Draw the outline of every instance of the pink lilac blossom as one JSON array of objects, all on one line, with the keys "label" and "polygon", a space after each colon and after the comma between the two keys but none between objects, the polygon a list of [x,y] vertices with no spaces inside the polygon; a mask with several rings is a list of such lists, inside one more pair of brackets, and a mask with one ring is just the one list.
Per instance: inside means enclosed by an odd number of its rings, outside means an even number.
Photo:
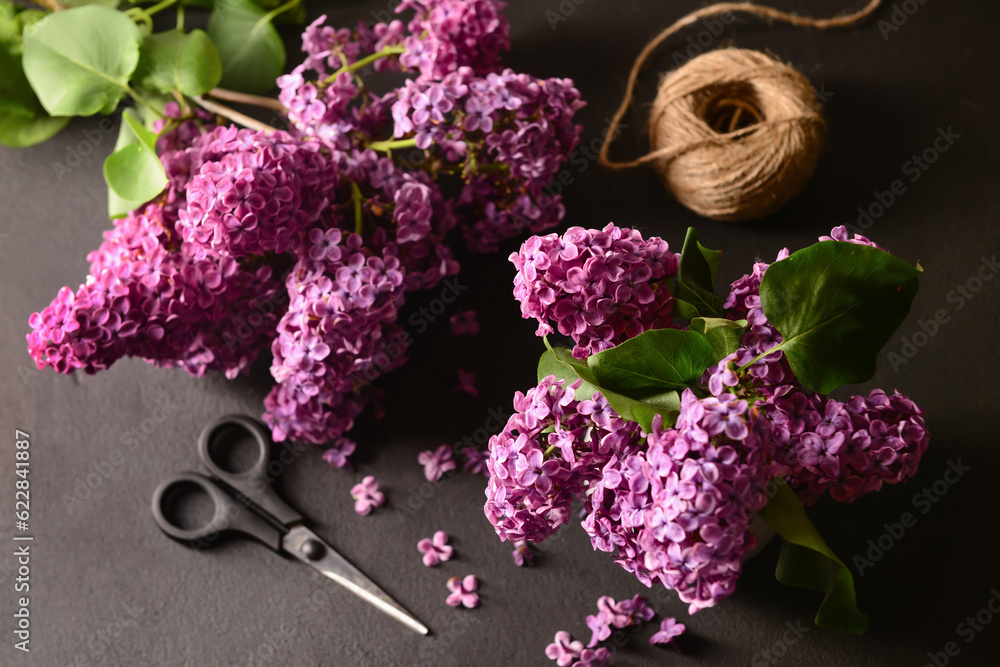
[{"label": "pink lilac blossom", "polygon": [[418,456],[418,461],[424,468],[424,475],[428,482],[438,482],[446,472],[456,469],[457,465],[453,458],[453,451],[450,445],[445,444],[440,446],[435,450],[428,450],[421,452]]},{"label": "pink lilac blossom", "polygon": [[362,481],[354,486],[351,491],[351,495],[355,500],[355,511],[361,516],[367,515],[375,508],[383,506],[385,502],[385,496],[379,489],[378,484],[373,476],[365,476]]},{"label": "pink lilac blossom", "polygon": [[746,553],[755,543],[748,530],[751,515],[766,504],[767,465],[770,442],[749,413],[747,403],[730,395],[699,399],[689,390],[684,391],[675,428],[661,429],[658,416],[647,439],[647,448],[606,468],[602,484],[596,486],[584,505],[588,512],[583,524],[597,550],[617,552],[616,563],[650,586],[655,580],[676,591],[692,613],[714,604],[733,592]]},{"label": "pink lilac blossom", "polygon": [[611,658],[611,651],[606,647],[600,647],[598,648],[584,648],[581,652],[578,660],[572,663],[570,667],[607,667],[608,662]]},{"label": "pink lilac blossom", "polygon": [[446,599],[446,603],[450,606],[463,606],[467,608],[476,608],[479,604],[479,597],[476,591],[478,587],[478,582],[475,576],[470,574],[462,578],[456,576],[448,579],[447,586],[451,592]]},{"label": "pink lilac blossom", "polygon": [[[804,504],[812,504],[828,491],[837,502],[850,502],[886,484],[900,483],[914,476],[929,439],[920,408],[896,390],[891,397],[877,388],[867,397],[855,396],[843,402],[806,391],[798,385],[780,350],[750,365],[749,374],[753,379],[749,387],[736,389],[747,395],[762,394],[764,400],[756,404],[770,422],[771,436],[777,446],[776,459],[771,467],[771,474],[785,478]],[[752,272],[734,282],[725,306],[733,316],[747,318],[749,326],[740,350],[726,358],[706,373],[710,391],[716,395],[737,386],[738,380],[733,370],[746,364],[783,340],[768,321],[760,306],[759,289],[767,264],[756,263]],[[845,227],[840,226],[818,240],[848,242],[885,250],[862,235],[849,236]],[[775,261],[788,257],[788,249],[782,249]]]},{"label": "pink lilac blossom", "polygon": [[540,322],[536,334],[541,336],[557,332],[572,337],[576,344],[573,350],[574,356],[581,359],[614,346],[647,330],[672,326],[672,296],[666,281],[676,275],[679,255],[670,251],[667,243],[657,237],[645,239],[635,230],[617,227],[610,223],[602,230],[588,230],[574,226],[561,236],[555,234],[531,237],[510,259],[517,271],[514,281],[514,295],[521,304],[522,317]]},{"label": "pink lilac blossom", "polygon": [[872,390],[868,396],[854,396],[844,402],[805,392],[790,386],[783,386],[769,400],[759,405],[770,422],[772,437],[778,445],[778,453],[771,467],[771,474],[785,478],[804,504],[812,504],[828,492],[837,502],[850,502],[887,484],[895,484],[913,478],[929,442],[929,435],[922,416],[923,412],[913,401],[896,391],[890,395],[879,389]]},{"label": "pink lilac blossom", "polygon": [[512,557],[516,566],[520,567],[533,566],[535,557],[527,541],[522,540],[514,542],[514,548],[512,551]]},{"label": "pink lilac blossom", "polygon": [[410,9],[417,12],[407,25],[409,36],[402,41],[406,50],[399,58],[400,66],[419,70],[421,79],[438,80],[460,67],[468,66],[478,73],[486,73],[498,69],[500,62],[499,54],[510,49],[508,24],[502,13],[505,3],[494,0],[405,0],[396,9],[397,13]]},{"label": "pink lilac blossom", "polygon": [[350,463],[348,457],[356,450],[356,443],[346,438],[339,438],[335,443],[333,447],[328,448],[322,455],[323,460],[335,467],[350,469]]},{"label": "pink lilac blossom", "polygon": [[684,633],[686,629],[685,625],[677,622],[675,618],[669,617],[663,619],[657,632],[653,634],[649,640],[650,644],[667,645],[677,648],[675,639]]},{"label": "pink lilac blossom", "polygon": [[441,562],[449,560],[453,554],[453,548],[447,544],[449,537],[445,531],[436,531],[430,539],[426,538],[420,540],[417,545],[417,549],[423,554],[422,559],[423,564],[427,567],[435,567]]},{"label": "pink lilac blossom", "polygon": [[554,642],[548,645],[545,650],[546,657],[554,660],[559,667],[567,667],[579,659],[584,648],[582,642],[572,640],[571,635],[565,631],[558,631],[555,635]]},{"label": "pink lilac blossom", "polygon": [[489,456],[489,452],[472,447],[465,447],[460,451],[465,459],[464,467],[466,471],[472,474],[487,474],[487,463]]},{"label": "pink lilac blossom", "polygon": [[592,636],[587,646],[591,648],[611,636],[611,628],[621,629],[635,625],[639,625],[652,619],[655,613],[646,603],[646,599],[639,595],[635,595],[632,599],[619,602],[608,596],[602,596],[597,600],[598,614],[586,616],[586,623],[592,632]]},{"label": "pink lilac blossom", "polygon": [[485,511],[501,540],[541,542],[569,520],[572,499],[590,489],[600,479],[602,468],[638,450],[640,431],[637,424],[625,421],[613,413],[600,392],[585,400],[577,400],[575,392],[580,382],[567,386],[564,381],[548,376],[526,394],[516,392],[513,403],[514,412],[500,434],[492,436],[489,442],[490,459],[487,464],[490,475],[486,493]]}]

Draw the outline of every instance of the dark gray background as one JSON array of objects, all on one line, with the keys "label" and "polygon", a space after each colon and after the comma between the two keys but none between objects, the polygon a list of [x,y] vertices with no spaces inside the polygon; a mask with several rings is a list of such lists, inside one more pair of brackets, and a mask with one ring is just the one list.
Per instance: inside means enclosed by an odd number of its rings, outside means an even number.
[{"label": "dark gray background", "polygon": [[[532,386],[541,343],[511,297],[510,244],[494,256],[467,259],[460,280],[469,287],[448,313],[477,309],[484,333],[475,338],[451,338],[445,316],[414,340],[411,363],[384,380],[386,417],[365,416],[352,434],[361,445],[354,473],[332,469],[320,460],[321,448],[307,450],[277,481],[280,492],[329,540],[435,631],[422,638],[316,574],[249,541],[232,541],[200,553],[162,536],[147,510],[152,489],[164,474],[194,466],[194,440],[205,423],[231,410],[257,415],[270,384],[267,358],[234,382],[215,374],[198,379],[129,359],[96,376],[36,373],[24,349],[28,315],[48,304],[61,285],[78,286],[87,272],[86,256],[107,226],[101,166],[118,130],[101,136],[97,119],[75,121],[57,139],[27,150],[0,149],[0,378],[3,426],[0,537],[13,535],[13,429],[31,433],[31,654],[13,651],[13,547],[0,549],[0,663],[8,665],[409,665],[543,665],[545,646],[561,628],[587,641],[584,619],[602,593],[619,599],[646,590],[602,553],[593,552],[578,525],[562,530],[534,569],[518,569],[482,514],[484,478],[452,474],[411,516],[391,509],[420,496],[419,451],[474,435],[495,408],[509,409],[512,392]],[[802,248],[837,224],[851,222],[898,178],[907,189],[869,230],[875,240],[925,269],[912,314],[882,355],[872,387],[899,388],[923,406],[933,439],[917,479],[845,507],[824,501],[810,512],[833,549],[849,562],[909,510],[917,522],[857,583],[859,604],[871,617],[864,637],[844,636],[812,627],[817,596],[775,582],[776,544],[748,563],[733,597],[691,618],[673,594],[661,596],[655,607],[688,623],[682,656],[647,645],[649,626],[615,655],[616,665],[691,664],[768,665],[762,652],[783,641],[787,622],[813,628],[786,649],[781,665],[921,665],[954,640],[961,650],[953,665],[997,664],[1000,619],[965,643],[955,626],[984,607],[1000,580],[996,504],[998,369],[996,350],[1000,280],[993,279],[960,308],[947,295],[998,251],[998,68],[996,3],[970,0],[908,0],[917,11],[886,38],[876,22],[848,31],[819,32],[740,19],[711,43],[767,50],[800,68],[828,98],[829,144],[814,179],[793,203],[764,223],[732,225],[703,220],[669,202],[651,170],[609,174],[583,156],[571,166],[567,224],[602,227],[609,220],[661,236],[678,250],[687,225],[698,225],[704,244],[725,250],[721,278],[727,283],[749,269],[755,256],[770,260],[781,247]],[[623,90],[624,77],[636,52],[655,32],[703,2],[562,1],[566,19],[551,26],[546,11],[560,11],[557,0],[515,2],[509,10],[513,46],[509,66],[541,76],[572,76],[590,105],[580,114],[585,144],[598,137]],[[642,80],[641,102],[617,148],[620,156],[645,149],[641,128],[657,78],[705,27],[697,25],[665,44]],[[354,515],[348,489],[366,473],[376,475],[390,503],[367,518]],[[915,183],[902,166],[949,126],[962,137]],[[481,608],[470,611],[445,607],[446,578],[470,573],[481,578]],[[450,532],[458,557],[436,569],[424,569],[414,545],[440,528]],[[911,361],[895,370],[887,360],[941,308],[951,317]],[[941,479],[951,460],[972,468],[924,515],[913,505],[913,494]],[[332,25],[349,25],[385,8],[381,2],[328,2]],[[773,4],[802,13],[833,14],[863,3],[780,0]],[[62,180],[53,166],[89,137],[101,140]],[[460,366],[478,374],[479,399],[449,393]],[[109,474],[82,503],[67,505],[63,496],[109,466]],[[153,416],[160,401],[169,411],[144,442],[128,436]],[[438,295],[414,294],[410,310]],[[309,1],[310,18],[320,15],[321,3]]]}]

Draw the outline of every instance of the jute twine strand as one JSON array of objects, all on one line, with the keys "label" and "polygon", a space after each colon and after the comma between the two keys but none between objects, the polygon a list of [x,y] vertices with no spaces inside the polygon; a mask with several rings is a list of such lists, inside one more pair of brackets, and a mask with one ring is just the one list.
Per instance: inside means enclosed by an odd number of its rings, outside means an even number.
[{"label": "jute twine strand", "polygon": [[820,113],[820,105],[808,80],[796,70],[756,51],[731,48],[704,53],[663,78],[648,121],[652,152],[629,162],[614,162],[607,156],[621,121],[632,102],[638,75],[648,58],[663,41],[696,21],[726,12],[743,12],[804,27],[823,29],[853,26],[868,18],[880,5],[882,0],[871,0],[866,7],[852,14],[824,19],[804,17],[749,3],[721,2],[692,12],[657,35],[639,54],[630,72],[623,101],[612,118],[597,160],[604,166],[618,171],[653,162],[667,187],[682,204],[709,218],[735,221],[759,218],[771,213],[797,194],[812,175],[824,142],[826,126]]}]

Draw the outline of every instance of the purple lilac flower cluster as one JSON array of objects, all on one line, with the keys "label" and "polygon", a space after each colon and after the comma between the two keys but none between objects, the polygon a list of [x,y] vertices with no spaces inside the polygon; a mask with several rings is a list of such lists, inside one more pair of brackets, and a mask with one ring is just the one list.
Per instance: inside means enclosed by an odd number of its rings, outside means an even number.
[{"label": "purple lilac flower cluster", "polygon": [[[162,202],[154,202],[114,221],[114,228],[104,233],[104,243],[87,257],[91,264],[88,280],[76,291],[64,286],[52,304],[31,316],[28,350],[39,368],[50,367],[62,373],[81,369],[90,374],[108,368],[116,359],[136,355],[164,368],[178,366],[197,376],[209,369],[223,370],[230,378],[247,369],[269,339],[268,332],[277,322],[275,304],[282,302],[280,284],[267,263],[244,263],[212,246],[185,240],[182,231],[183,193],[193,174],[218,168],[219,163],[210,159],[235,142],[243,148],[270,141],[251,131],[237,132],[221,128],[199,134],[193,133],[189,121],[175,131],[190,139],[188,145],[161,152],[170,182]],[[300,152],[290,145],[287,159],[295,163]]]},{"label": "purple lilac flower cluster", "polygon": [[525,228],[537,233],[553,226],[562,218],[564,212],[560,197],[549,197],[542,188],[555,179],[561,165],[570,155],[578,137],[578,130],[572,123],[573,114],[582,106],[579,93],[567,79],[540,79],[508,70],[479,77],[471,67],[461,67],[438,81],[409,80],[392,105],[396,137],[413,136],[417,148],[439,147],[447,162],[460,162],[468,180],[458,198],[458,215],[476,221],[465,229],[465,237],[470,246],[481,251],[495,250],[497,244],[512,236],[511,230]]},{"label": "purple lilac flower cluster", "polygon": [[771,474],[784,477],[804,504],[812,504],[827,492],[838,502],[850,502],[887,484],[896,484],[913,477],[929,441],[921,410],[913,401],[895,390],[891,396],[879,389],[872,390],[868,396],[854,396],[845,402],[810,394],[786,385],[770,400],[759,405],[771,422],[771,434],[781,453],[773,462]]},{"label": "purple lilac flower cluster", "polygon": [[689,606],[691,614],[731,594],[741,571],[743,557],[756,544],[748,529],[752,514],[767,503],[763,490],[768,482],[769,440],[762,435],[746,401],[729,394],[698,399],[691,390],[685,390],[675,428],[661,429],[659,421],[654,421],[653,432],[647,437],[645,449],[605,467],[601,483],[594,486],[584,505],[588,513],[583,523],[595,549],[619,554],[616,562],[647,586],[656,580],[676,592]]},{"label": "purple lilac flower cluster", "polygon": [[[560,196],[550,197],[543,191],[573,151],[581,130],[571,119],[583,104],[570,79],[541,79],[503,69],[499,54],[509,46],[507,23],[499,13],[504,4],[490,0],[417,0],[400,4],[396,11],[416,10],[416,16],[405,26],[400,20],[351,31],[321,27],[322,18],[307,29],[303,46],[308,58],[290,74],[279,79],[280,99],[289,111],[289,119],[301,135],[318,137],[343,149],[355,144],[379,142],[400,149],[416,147],[416,157],[407,152],[408,161],[435,174],[454,174],[457,185],[454,207],[469,246],[481,252],[494,251],[499,243],[525,229],[538,233],[558,223],[565,213]],[[398,69],[415,76],[381,97],[360,86],[352,72],[357,63],[372,61],[380,69]]]},{"label": "purple lilac flower cluster", "polygon": [[[569,80],[535,78],[503,69],[499,54],[509,48],[508,26],[497,0],[406,0],[396,9],[414,17],[350,30],[325,26],[323,16],[303,33],[304,63],[277,82],[290,125],[289,132],[215,127],[212,115],[167,103],[157,148],[169,182],[165,193],[116,222],[99,249],[90,254],[90,277],[77,291],[64,287],[49,306],[31,316],[28,348],[37,365],[62,372],[102,370],[123,356],[137,356],[164,367],[179,366],[196,376],[215,368],[234,378],[270,343],[276,385],[265,399],[265,418],[275,438],[331,444],[323,458],[340,468],[356,446],[344,435],[375,392],[370,382],[405,361],[407,338],[397,320],[408,291],[430,288],[460,269],[445,241],[458,230],[474,249],[486,251],[526,228],[539,232],[563,218],[561,199],[544,197],[541,190],[571,153],[581,132],[571,117],[583,104]],[[357,70],[366,65],[402,71],[408,80],[381,96],[364,85]],[[475,392],[470,376],[463,388]]]},{"label": "purple lilac flower cluster", "polygon": [[574,338],[573,356],[581,359],[614,346],[647,330],[671,326],[672,295],[666,281],[677,274],[679,255],[670,251],[667,243],[658,237],[643,239],[638,231],[609,224],[602,230],[589,230],[574,226],[561,236],[554,234],[530,238],[510,259],[517,271],[514,281],[514,296],[520,301],[522,317],[539,321],[537,335],[547,335],[555,331]]},{"label": "purple lilac flower cluster", "polygon": [[578,400],[575,391],[578,385],[566,386],[565,382],[549,376],[526,394],[518,392],[514,399],[514,412],[502,432],[490,438],[485,512],[502,540],[539,542],[550,536],[570,518],[572,500],[599,479],[603,468],[636,451],[640,434],[637,424],[621,419],[599,392],[585,400]]},{"label": "purple lilac flower cluster", "polygon": [[[657,582],[677,591],[693,613],[732,594],[746,555],[756,542],[749,530],[750,518],[767,503],[766,488],[773,477],[783,478],[806,505],[827,494],[843,503],[914,476],[929,439],[920,408],[897,391],[890,395],[880,390],[842,402],[809,391],[800,385],[780,350],[768,353],[783,340],[763,313],[758,292],[768,264],[757,262],[751,272],[733,283],[725,305],[728,318],[748,320],[739,349],[705,371],[701,397],[686,388],[675,425],[666,429],[657,416],[648,435],[618,416],[598,392],[585,402],[574,396],[581,382],[569,385],[550,376],[526,394],[515,394],[514,413],[503,432],[490,440],[486,513],[502,540],[538,542],[568,520],[573,496],[583,501],[583,525],[595,549],[615,554],[617,563],[647,585]],[[637,232],[624,232],[610,225],[601,231],[573,228],[565,234],[530,238],[511,259],[518,271],[514,289],[525,316],[539,320],[539,336],[557,331],[574,339],[574,356],[582,359],[651,328],[671,326],[669,278],[676,274],[677,259],[658,238],[643,242]],[[879,246],[840,227],[820,239]],[[609,326],[621,306],[631,306],[630,326]],[[552,650],[561,657],[574,652],[567,637]],[[595,638],[604,633],[602,619],[593,616]],[[643,279],[622,278],[627,266]],[[660,639],[667,641],[676,630],[671,626]]]},{"label": "purple lilac flower cluster", "polygon": [[[796,381],[780,349],[769,356],[766,352],[782,341],[781,336],[767,320],[760,306],[759,288],[768,264],[758,262],[750,273],[734,282],[725,305],[731,318],[746,318],[748,327],[739,350],[723,360],[707,373],[709,390],[715,395],[732,390],[747,397],[763,399],[755,403],[771,423],[770,431],[778,452],[770,474],[785,478],[804,504],[812,504],[827,491],[838,502],[848,502],[888,484],[900,483],[914,475],[929,439],[920,408],[897,391],[888,397],[882,390],[873,390],[868,397],[854,395],[845,403],[804,390]],[[819,241],[841,241],[883,249],[862,235],[849,236],[844,226],[832,229],[830,236],[820,236]],[[748,368],[751,383],[741,385],[733,369],[747,364],[761,355],[765,355]],[[788,249],[782,249],[775,261],[788,257]]]}]

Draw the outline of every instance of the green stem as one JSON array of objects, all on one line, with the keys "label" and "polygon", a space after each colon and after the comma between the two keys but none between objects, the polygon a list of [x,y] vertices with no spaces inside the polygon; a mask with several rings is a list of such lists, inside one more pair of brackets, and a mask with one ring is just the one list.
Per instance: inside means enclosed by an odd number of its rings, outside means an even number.
[{"label": "green stem", "polygon": [[762,353],[747,363],[736,370],[737,374],[743,373],[750,367],[758,361],[771,354],[782,349],[787,341],[782,341],[782,342]]},{"label": "green stem", "polygon": [[302,0],[288,0],[290,1],[273,10],[264,16],[261,20],[261,22],[271,22],[277,16],[298,6]]},{"label": "green stem", "polygon": [[126,84],[124,88],[135,101],[145,107],[156,115],[157,117],[162,118],[163,114],[150,102],[143,97],[136,91]]},{"label": "green stem", "polygon": [[185,17],[183,4],[179,4],[177,8],[177,23],[176,28],[179,32],[183,32],[184,28],[184,21]]},{"label": "green stem", "polygon": [[543,458],[547,457],[555,450],[557,446],[555,445],[550,445],[545,451],[543,454]]},{"label": "green stem", "polygon": [[368,145],[368,147],[376,151],[390,153],[392,150],[413,147],[417,146],[415,138],[410,139],[398,140],[390,140],[375,142]]},{"label": "green stem", "polygon": [[332,83],[341,74],[345,72],[353,72],[381,58],[401,54],[405,52],[404,46],[391,46],[384,48],[380,51],[361,59],[350,65],[341,68],[324,80],[324,83]]},{"label": "green stem", "polygon": [[355,217],[355,233],[361,236],[363,232],[362,205],[362,194],[357,184],[351,181],[352,197],[354,203]]},{"label": "green stem", "polygon": [[145,24],[150,33],[153,31],[153,26],[151,17],[142,9],[138,7],[130,8],[124,12],[126,16],[135,22]]}]

